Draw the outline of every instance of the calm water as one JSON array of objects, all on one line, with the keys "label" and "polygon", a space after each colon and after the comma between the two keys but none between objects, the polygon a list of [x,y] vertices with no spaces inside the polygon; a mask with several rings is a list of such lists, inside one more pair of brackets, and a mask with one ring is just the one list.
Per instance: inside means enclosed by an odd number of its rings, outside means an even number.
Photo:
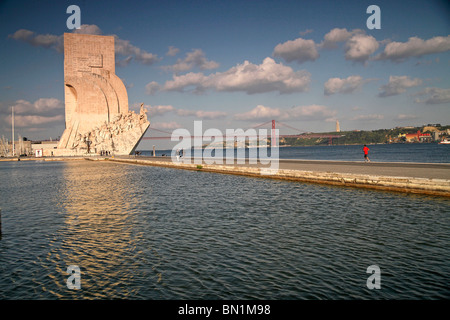
[{"label": "calm water", "polygon": [[[450,145],[440,145],[436,143],[417,143],[413,144],[385,144],[369,145],[369,156],[372,161],[383,162],[412,162],[435,163],[450,163]],[[363,161],[362,145],[339,145],[335,146],[321,146],[299,147],[279,147],[279,158],[284,159],[328,160],[351,161]],[[172,150],[156,150],[156,155],[160,156],[163,154],[170,156]],[[143,151],[143,155],[151,155],[152,151]],[[246,151],[248,158],[248,149]],[[223,152],[224,156],[227,153]],[[214,157],[214,150],[212,154]]]},{"label": "calm water", "polygon": [[[450,199],[373,191],[154,167],[85,161],[63,162],[22,162],[0,162],[0,202],[3,234],[0,243],[0,299],[327,299],[450,299]],[[381,268],[381,290],[370,290],[366,287],[367,267],[375,264]],[[69,290],[65,284],[69,276],[66,272],[68,265],[78,265],[81,270],[81,290]]]}]

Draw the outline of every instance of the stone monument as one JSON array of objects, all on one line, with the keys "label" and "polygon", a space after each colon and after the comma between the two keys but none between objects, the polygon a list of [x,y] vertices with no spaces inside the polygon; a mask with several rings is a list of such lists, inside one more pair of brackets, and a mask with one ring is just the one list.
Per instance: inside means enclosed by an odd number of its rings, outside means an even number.
[{"label": "stone monument", "polygon": [[59,155],[108,154],[127,155],[133,152],[151,123],[147,120],[147,112],[142,103],[139,115],[128,109],[128,97],[126,89],[122,81],[115,73],[115,62],[114,37],[82,34],[64,33],[64,78],[65,100],[65,118],[66,128],[62,135],[54,154]]}]

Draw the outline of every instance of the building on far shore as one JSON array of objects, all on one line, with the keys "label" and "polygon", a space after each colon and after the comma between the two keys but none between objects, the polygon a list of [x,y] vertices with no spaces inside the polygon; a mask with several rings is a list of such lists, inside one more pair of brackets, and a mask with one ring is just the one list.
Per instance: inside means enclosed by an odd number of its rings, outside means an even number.
[{"label": "building on far shore", "polygon": [[432,137],[430,133],[421,133],[419,129],[417,132],[417,133],[404,134],[400,136],[404,137],[406,142],[430,142],[432,141]]}]

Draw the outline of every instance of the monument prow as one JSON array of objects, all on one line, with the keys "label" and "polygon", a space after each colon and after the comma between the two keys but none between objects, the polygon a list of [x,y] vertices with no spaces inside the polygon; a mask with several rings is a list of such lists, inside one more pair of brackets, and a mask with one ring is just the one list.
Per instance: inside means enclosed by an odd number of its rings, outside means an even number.
[{"label": "monument prow", "polygon": [[57,149],[52,150],[53,155],[64,155],[107,154],[127,155],[133,152],[151,123],[147,118],[147,111],[142,103],[139,115],[128,109],[128,96],[125,86],[121,80],[115,73],[115,62],[114,37],[82,34],[64,33],[64,79],[65,101],[65,116],[66,128],[61,137]]}]

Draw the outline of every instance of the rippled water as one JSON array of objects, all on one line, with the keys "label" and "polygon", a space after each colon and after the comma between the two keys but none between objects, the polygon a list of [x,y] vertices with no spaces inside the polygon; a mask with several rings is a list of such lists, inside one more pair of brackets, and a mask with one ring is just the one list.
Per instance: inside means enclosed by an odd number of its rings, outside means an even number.
[{"label": "rippled water", "polygon": [[[2,210],[2,238],[0,242],[0,299],[7,299],[348,299],[448,299],[450,274],[450,199],[374,191],[153,167],[88,161],[56,162],[16,162],[0,162],[0,206]],[[370,290],[366,287],[367,267],[375,264],[381,268],[381,290]],[[66,287],[68,265],[78,265],[81,270],[81,290],[71,290]]]}]

